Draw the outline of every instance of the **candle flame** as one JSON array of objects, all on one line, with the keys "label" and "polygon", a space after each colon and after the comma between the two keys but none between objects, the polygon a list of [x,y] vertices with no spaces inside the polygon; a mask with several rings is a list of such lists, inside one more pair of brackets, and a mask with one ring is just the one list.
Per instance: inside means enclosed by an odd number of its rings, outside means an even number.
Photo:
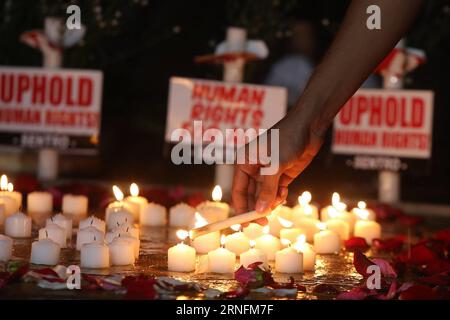
[{"label": "candle flame", "polygon": [[304,214],[309,216],[312,215],[313,211],[312,207],[310,205],[306,205],[304,208]]},{"label": "candle flame", "polygon": [[281,225],[285,228],[291,228],[293,226],[293,222],[289,220],[285,219],[281,217],[277,217]]},{"label": "candle flame", "polygon": [[302,234],[298,236],[297,239],[297,243],[300,245],[304,244],[306,241],[306,236],[303,234]]},{"label": "candle flame", "polygon": [[320,222],[316,224],[317,228],[321,230],[326,230],[327,228],[327,227],[326,223]]},{"label": "candle flame", "polygon": [[130,192],[131,196],[136,197],[139,195],[139,188],[137,184],[136,183],[132,183],[130,186]]},{"label": "candle flame", "polygon": [[189,232],[185,230],[181,229],[176,231],[176,236],[182,241],[183,241],[187,238],[189,237]]},{"label": "candle flame", "polygon": [[312,200],[312,196],[310,192],[308,191],[304,191],[298,198],[298,200],[299,204],[303,207],[308,205],[311,201]]},{"label": "candle flame", "polygon": [[216,185],[213,190],[212,193],[212,199],[215,201],[221,201],[222,197],[222,190],[220,186],[218,185]]},{"label": "candle flame", "polygon": [[359,209],[366,209],[367,205],[366,202],[362,201],[359,201],[357,205]]},{"label": "candle flame", "polygon": [[270,230],[270,229],[269,225],[265,225],[267,226],[264,226],[262,230],[264,234],[269,234]]},{"label": "candle flame", "polygon": [[7,190],[8,183],[8,179],[6,175],[4,174],[3,174],[0,179],[0,189],[3,191]]},{"label": "candle flame", "polygon": [[241,226],[240,224],[236,224],[229,227],[231,228],[231,229],[237,232],[240,230]]},{"label": "candle flame", "polygon": [[291,242],[289,239],[283,238],[282,237],[281,242],[284,246],[290,246]]},{"label": "candle flame", "polygon": [[254,248],[256,244],[257,243],[253,240],[251,240],[249,241],[250,247],[250,248]]},{"label": "candle flame", "polygon": [[363,220],[367,220],[369,216],[369,211],[365,209],[358,209],[360,210],[356,210],[357,215]]},{"label": "candle flame", "polygon": [[199,212],[195,212],[195,228],[199,228],[208,224],[208,222]]},{"label": "candle flame", "polygon": [[332,195],[332,205],[336,207],[340,202],[340,197],[339,193],[335,192]]},{"label": "candle flame", "polygon": [[221,246],[224,246],[226,242],[226,237],[223,233],[221,236],[221,242],[220,240]]},{"label": "candle flame", "polygon": [[124,194],[123,193],[118,186],[114,185],[112,186],[114,187],[112,187],[114,195],[117,201],[122,201],[124,197]]},{"label": "candle flame", "polygon": [[9,192],[13,192],[14,190],[14,186],[10,181],[7,185],[7,189]]}]

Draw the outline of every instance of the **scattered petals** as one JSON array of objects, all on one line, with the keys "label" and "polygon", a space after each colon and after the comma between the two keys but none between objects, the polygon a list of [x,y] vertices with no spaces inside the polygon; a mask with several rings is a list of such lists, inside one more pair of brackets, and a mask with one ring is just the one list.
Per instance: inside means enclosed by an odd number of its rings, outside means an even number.
[{"label": "scattered petals", "polygon": [[346,292],[342,292],[338,295],[336,299],[339,300],[363,300],[367,298],[369,294],[368,294],[367,290],[363,288],[357,287],[358,288],[354,288],[351,290]]},{"label": "scattered petals", "polygon": [[397,252],[401,251],[405,242],[405,238],[407,238],[403,235],[402,235],[383,240],[381,239],[374,239],[372,243],[375,249],[376,249],[381,252]]},{"label": "scattered petals", "polygon": [[366,238],[358,237],[353,237],[349,239],[344,241],[345,247],[347,251],[353,251],[351,252],[358,251],[366,251],[370,248],[365,239]]},{"label": "scattered petals", "polygon": [[381,271],[382,275],[386,277],[391,277],[396,278],[397,276],[397,274],[393,267],[392,267],[390,263],[383,259],[382,259],[374,258],[376,259],[372,259],[372,262],[379,266]]},{"label": "scattered petals", "polygon": [[270,285],[274,283],[270,270],[266,270],[261,267],[262,262],[257,262],[250,265],[246,268],[242,265],[235,273],[235,279],[244,286],[250,288],[256,288],[261,287],[266,285]]},{"label": "scattered petals", "polygon": [[439,298],[439,295],[434,290],[427,286],[423,285],[412,285],[407,289],[400,293],[399,300],[435,300]]},{"label": "scattered petals", "polygon": [[367,271],[368,267],[372,265],[374,265],[374,263],[370,260],[362,253],[360,251],[356,251],[354,254],[354,258],[353,263],[355,268],[357,272],[365,278],[368,276]]},{"label": "scattered petals", "polygon": [[320,284],[315,286],[312,292],[315,294],[326,294],[333,295],[337,295],[341,292],[334,286],[329,284]]}]

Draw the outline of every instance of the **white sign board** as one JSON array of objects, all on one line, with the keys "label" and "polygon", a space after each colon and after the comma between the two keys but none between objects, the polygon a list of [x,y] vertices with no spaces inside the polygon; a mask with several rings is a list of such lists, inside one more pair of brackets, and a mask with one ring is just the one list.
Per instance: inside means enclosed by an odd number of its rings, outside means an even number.
[{"label": "white sign board", "polygon": [[268,129],[282,118],[286,114],[287,100],[287,94],[285,88],[249,84],[233,83],[196,79],[173,77],[170,81],[170,87],[166,131],[166,141],[171,141],[171,135],[174,130],[182,128],[192,130],[194,121],[202,121],[204,129],[214,128],[222,130],[229,129],[246,129],[250,128],[259,129]]},{"label": "white sign board", "polygon": [[361,89],[346,103],[334,120],[332,152],[339,154],[354,154],[377,155],[424,159],[431,157],[432,141],[433,92],[429,91],[405,90]]}]

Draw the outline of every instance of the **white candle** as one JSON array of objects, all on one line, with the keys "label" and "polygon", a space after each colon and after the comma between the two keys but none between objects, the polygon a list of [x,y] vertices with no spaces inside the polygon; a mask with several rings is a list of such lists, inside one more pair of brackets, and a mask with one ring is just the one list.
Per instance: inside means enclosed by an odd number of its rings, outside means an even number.
[{"label": "white candle", "polygon": [[369,209],[367,209],[367,204],[363,201],[359,201],[357,205],[357,207],[353,208],[351,212],[356,220],[368,220],[372,221],[376,220],[376,215],[374,211]]},{"label": "white candle", "polygon": [[10,260],[12,255],[12,251],[13,241],[10,237],[3,235],[0,234],[0,261],[2,262],[6,262]]},{"label": "white candle", "polygon": [[56,215],[51,217],[46,220],[46,225],[51,224],[56,224],[61,227],[65,229],[66,239],[70,240],[72,237],[72,220],[62,214],[58,214]]},{"label": "white candle", "polygon": [[249,239],[253,240],[263,235],[264,234],[263,230],[263,226],[260,225],[256,223],[249,223],[249,225],[247,227],[243,228],[243,232]]},{"label": "white candle", "polygon": [[[219,231],[215,231],[195,238],[192,242],[192,245],[195,249],[197,253],[201,254],[205,254],[220,247],[220,239],[221,239]],[[197,211],[195,214],[196,219],[195,228],[202,227],[208,223]]]},{"label": "white candle", "polygon": [[325,224],[327,225],[327,229],[336,232],[339,236],[341,240],[349,240],[350,230],[349,224],[345,221],[338,219],[333,218],[326,221]]},{"label": "white candle", "polygon": [[311,204],[312,196],[310,192],[306,191],[305,190],[298,198],[298,205],[295,206],[292,210],[292,220],[294,221],[303,218],[309,218],[318,219],[319,215],[318,209],[317,206]]},{"label": "white candle", "polygon": [[0,225],[1,227],[4,223],[6,216],[6,209],[5,204],[3,199],[0,199]]},{"label": "white candle", "polygon": [[304,218],[297,220],[294,222],[294,226],[297,228],[301,229],[304,233],[308,242],[313,242],[314,236],[316,233],[320,231],[320,230],[317,226],[318,223],[320,223],[320,220],[315,219],[311,218]]},{"label": "white candle", "polygon": [[80,259],[81,267],[86,268],[108,268],[110,259],[109,254],[109,248],[105,244],[96,242],[92,242],[82,246],[81,250]]},{"label": "white candle", "polygon": [[222,196],[222,190],[220,186],[216,185],[212,191],[212,195],[213,201],[205,201],[201,203],[196,207],[196,211],[198,212],[210,223],[227,219],[229,215],[229,206],[226,202],[221,202]]},{"label": "white candle", "polygon": [[296,250],[303,253],[303,269],[306,271],[311,271],[315,270],[315,266],[316,254],[313,248],[313,246],[305,242],[306,239],[304,235],[303,235],[298,238],[298,239],[294,246],[295,246]]},{"label": "white candle", "polygon": [[48,213],[53,212],[53,197],[51,193],[42,191],[43,192],[37,191],[36,192],[32,192],[27,195],[27,211],[29,212],[40,213]]},{"label": "white candle", "polygon": [[51,224],[47,224],[45,228],[41,228],[39,231],[39,240],[46,239],[50,239],[56,243],[62,248],[66,248],[66,230],[58,225],[54,223],[49,223]]},{"label": "white candle", "polygon": [[133,224],[134,222],[134,218],[133,214],[128,211],[123,209],[117,208],[116,211],[110,211],[109,215],[107,215],[106,222],[108,229],[110,230],[118,226],[125,224]]},{"label": "white candle", "polygon": [[147,205],[148,201],[145,197],[139,196],[139,188],[137,184],[133,182],[130,186],[130,193],[131,195],[125,198],[125,202],[129,202],[137,205],[139,209],[137,212],[133,212],[135,213],[135,220],[138,221],[140,217],[140,214],[143,210],[146,205]]},{"label": "white candle", "polygon": [[264,230],[264,234],[255,240],[255,248],[260,250],[266,254],[267,258],[267,260],[271,261],[275,260],[275,256],[277,251],[281,250],[281,243],[279,239],[269,233],[269,227],[265,225]]},{"label": "white candle", "polygon": [[104,221],[94,216],[91,216],[79,222],[79,229],[82,229],[91,226],[96,228],[100,231],[104,233],[106,232],[106,225]]},{"label": "white candle", "polygon": [[321,210],[321,221],[325,222],[326,221],[331,218],[333,218],[340,212],[346,212],[347,205],[339,200],[341,200],[339,193],[335,192],[334,192],[332,196],[332,204],[326,207]]},{"label": "white candle", "polygon": [[286,239],[283,239],[283,244],[289,246],[282,250],[277,252],[275,258],[275,271],[281,273],[303,273],[303,253],[299,252],[290,246],[290,241]]},{"label": "white candle", "polygon": [[30,217],[21,212],[18,212],[6,218],[5,223],[5,234],[11,237],[16,238],[27,238],[31,237],[32,222]]},{"label": "white candle", "polygon": [[76,249],[80,251],[83,246],[84,245],[93,242],[99,243],[103,243],[104,239],[104,233],[103,233],[96,228],[91,226],[83,229],[78,230],[77,234]]},{"label": "white candle", "polygon": [[88,199],[86,196],[82,195],[65,194],[63,197],[62,202],[62,210],[63,214],[71,215],[76,216],[83,216],[87,215],[88,209]]},{"label": "white candle", "polygon": [[187,227],[191,226],[195,218],[195,208],[192,207],[184,203],[180,203],[170,208],[169,213],[169,223],[171,227]]},{"label": "white candle", "polygon": [[8,183],[8,179],[6,175],[2,175],[0,179],[0,200],[3,200],[5,207],[5,218],[19,211],[21,207],[22,203],[22,194],[18,192],[13,191],[14,187],[11,183]]},{"label": "white candle", "polygon": [[241,254],[240,257],[240,264],[246,268],[253,263],[257,262],[261,262],[260,266],[264,268],[268,266],[268,261],[267,254],[261,250],[259,249],[254,248],[255,244],[255,243],[254,239],[250,241],[251,249]]},{"label": "white candle", "polygon": [[195,270],[196,256],[196,251],[194,248],[187,245],[183,243],[183,240],[187,238],[189,234],[186,230],[178,230],[177,235],[182,241],[178,244],[168,249],[168,270],[178,272],[190,272]]},{"label": "white candle", "polygon": [[290,243],[295,243],[298,237],[299,236],[305,232],[302,229],[298,228],[292,228],[293,224],[293,222],[288,220],[286,220],[280,217],[278,217],[282,226],[284,227],[280,231],[280,240],[285,239],[289,240]]},{"label": "white candle", "polygon": [[31,255],[30,261],[32,264],[47,265],[57,265],[59,261],[60,253],[60,246],[55,242],[47,238],[32,242]]},{"label": "white candle", "polygon": [[133,243],[128,240],[121,237],[116,237],[112,242],[108,244],[110,257],[110,261],[111,265],[116,266],[121,266],[134,264],[135,260],[135,251]]},{"label": "white candle", "polygon": [[131,225],[127,224],[123,224],[111,229],[111,232],[116,234],[117,235],[120,233],[125,233],[129,234],[137,239],[141,238],[140,237],[140,229]]},{"label": "white candle", "polygon": [[165,207],[161,205],[154,203],[148,203],[143,209],[140,216],[140,221],[141,225],[146,226],[165,226],[167,222],[167,211]]},{"label": "white candle", "polygon": [[241,226],[239,225],[235,225],[230,228],[238,232],[236,232],[226,236],[225,241],[225,248],[229,250],[238,256],[242,253],[249,250],[250,248],[250,240],[243,232],[239,231],[239,230]]},{"label": "white candle", "polygon": [[365,220],[369,215],[369,211],[360,211],[359,214],[361,220],[356,221],[354,233],[355,237],[360,237],[364,238],[369,245],[371,245],[373,240],[381,237],[381,228],[380,224],[375,221]]},{"label": "white candle", "polygon": [[120,188],[113,184],[112,188],[116,201],[110,203],[106,209],[105,214],[105,220],[108,222],[111,213],[121,211],[128,211],[133,218],[133,222],[137,213],[138,215],[139,213],[139,205],[133,202],[127,202],[123,201],[124,197],[124,195]]},{"label": "white candle", "polygon": [[214,273],[220,273],[222,274],[233,273],[236,261],[236,254],[227,249],[223,247],[225,241],[225,237],[226,236],[222,235],[221,242],[222,246],[215,250],[208,252],[208,271]]},{"label": "white candle", "polygon": [[129,233],[123,232],[124,233],[108,232],[105,236],[105,242],[108,244],[113,242],[116,238],[120,238],[128,241],[132,244],[134,252],[134,253],[136,260],[139,256],[140,248],[140,240]]},{"label": "white candle", "polygon": [[269,228],[270,228],[270,233],[275,236],[278,237],[280,236],[280,231],[284,228],[280,221],[280,218],[288,221],[292,221],[292,209],[288,207],[280,205],[273,210],[271,214],[267,216]]},{"label": "white candle", "polygon": [[326,225],[322,223],[318,227],[323,230],[319,232],[314,235],[314,252],[321,254],[330,254],[339,252],[341,243],[341,240],[339,236],[336,232],[330,230],[326,230]]}]

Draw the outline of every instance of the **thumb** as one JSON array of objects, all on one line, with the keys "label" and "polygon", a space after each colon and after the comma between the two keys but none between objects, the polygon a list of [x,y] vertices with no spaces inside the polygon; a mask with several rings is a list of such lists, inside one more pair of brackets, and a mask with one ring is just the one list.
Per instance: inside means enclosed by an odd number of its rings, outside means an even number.
[{"label": "thumb", "polygon": [[262,176],[262,180],[259,186],[259,192],[257,196],[256,206],[255,207],[256,211],[260,213],[265,213],[266,211],[271,209],[276,199],[277,193],[278,191],[279,175],[268,175],[266,176]]}]

